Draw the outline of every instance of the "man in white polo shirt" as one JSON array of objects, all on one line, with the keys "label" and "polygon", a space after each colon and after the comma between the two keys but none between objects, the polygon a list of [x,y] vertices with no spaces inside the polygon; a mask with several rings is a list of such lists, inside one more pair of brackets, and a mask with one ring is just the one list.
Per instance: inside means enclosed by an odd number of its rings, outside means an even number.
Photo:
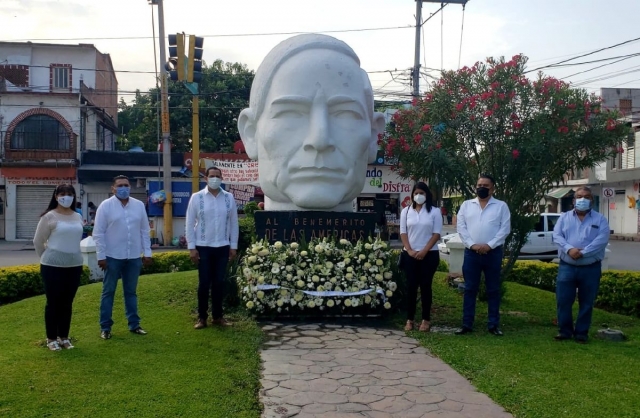
[{"label": "man in white polo shirt", "polygon": [[472,332],[475,315],[476,301],[482,273],[484,273],[488,305],[488,331],[493,335],[502,336],[503,334],[499,327],[500,287],[500,274],[502,266],[503,252],[503,245],[510,232],[510,212],[506,203],[494,198],[495,182],[491,176],[482,173],[477,181],[476,188],[477,198],[465,201],[461,206],[457,219],[457,230],[465,247],[463,267],[463,274],[465,282],[462,328],[455,334],[462,335]]},{"label": "man in white polo shirt", "polygon": [[198,295],[198,311],[199,319],[193,328],[200,329],[207,327],[209,293],[212,304],[212,314],[213,324],[220,325],[231,325],[223,317],[223,312],[222,308],[226,269],[228,261],[236,256],[238,246],[239,228],[236,204],[233,195],[220,187],[222,182],[222,171],[216,167],[211,167],[206,170],[207,185],[204,189],[192,195],[187,209],[186,220],[186,238],[192,261],[198,265],[199,280]]}]

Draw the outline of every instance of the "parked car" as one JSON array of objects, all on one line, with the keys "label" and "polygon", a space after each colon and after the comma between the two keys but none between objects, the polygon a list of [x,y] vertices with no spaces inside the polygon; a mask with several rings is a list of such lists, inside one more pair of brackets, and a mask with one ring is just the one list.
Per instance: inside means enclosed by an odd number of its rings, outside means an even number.
[{"label": "parked car", "polygon": [[[553,242],[553,230],[560,216],[558,213],[544,213],[539,215],[539,218],[534,230],[528,234],[527,241],[520,251],[519,259],[525,259],[549,261],[557,258],[557,247]],[[459,235],[456,232],[442,237],[438,247],[441,252],[449,254],[449,249],[445,246],[449,240]]]}]

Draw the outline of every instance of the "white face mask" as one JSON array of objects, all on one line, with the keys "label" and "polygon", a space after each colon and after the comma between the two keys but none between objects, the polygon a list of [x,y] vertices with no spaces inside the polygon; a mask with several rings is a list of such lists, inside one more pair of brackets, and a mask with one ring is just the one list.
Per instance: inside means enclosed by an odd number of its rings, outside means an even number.
[{"label": "white face mask", "polygon": [[208,185],[211,189],[215,190],[219,189],[222,182],[221,178],[213,177],[212,178],[208,178],[207,183],[208,181]]},{"label": "white face mask", "polygon": [[426,201],[426,197],[425,195],[417,194],[418,195],[414,195],[414,202],[418,204],[418,205],[422,205]]},{"label": "white face mask", "polygon": [[73,201],[73,196],[61,196],[57,198],[57,201],[59,205],[65,208],[69,208],[72,205]]}]

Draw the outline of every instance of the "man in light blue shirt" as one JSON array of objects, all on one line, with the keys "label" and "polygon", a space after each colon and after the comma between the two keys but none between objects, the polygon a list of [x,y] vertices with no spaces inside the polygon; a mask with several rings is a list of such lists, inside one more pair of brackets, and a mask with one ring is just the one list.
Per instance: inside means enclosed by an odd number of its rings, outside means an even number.
[{"label": "man in light blue shirt", "polygon": [[[557,315],[559,332],[555,339],[560,341],[573,338],[580,343],[586,343],[591,322],[593,309],[599,286],[601,275],[601,262],[604,258],[609,239],[609,225],[604,216],[592,210],[593,200],[591,189],[587,187],[581,187],[575,192],[574,201],[574,210],[562,214],[554,228],[553,239],[558,248],[558,253],[560,260],[556,285]],[[572,312],[572,307],[576,297],[576,288],[578,292],[579,313],[574,327]]]}]

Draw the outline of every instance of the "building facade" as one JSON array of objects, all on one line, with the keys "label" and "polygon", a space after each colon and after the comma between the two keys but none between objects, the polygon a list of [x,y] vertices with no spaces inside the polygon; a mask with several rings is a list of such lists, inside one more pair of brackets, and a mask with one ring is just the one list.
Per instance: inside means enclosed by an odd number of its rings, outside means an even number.
[{"label": "building facade", "polygon": [[56,184],[69,183],[76,185],[78,195],[77,169],[80,153],[88,149],[113,150],[117,128],[117,81],[110,57],[88,44],[68,45],[32,43],[0,42],[0,115],[1,169],[0,199],[4,202],[0,223],[5,227],[0,232],[0,239],[15,240],[32,240],[41,212],[46,209]]}]

